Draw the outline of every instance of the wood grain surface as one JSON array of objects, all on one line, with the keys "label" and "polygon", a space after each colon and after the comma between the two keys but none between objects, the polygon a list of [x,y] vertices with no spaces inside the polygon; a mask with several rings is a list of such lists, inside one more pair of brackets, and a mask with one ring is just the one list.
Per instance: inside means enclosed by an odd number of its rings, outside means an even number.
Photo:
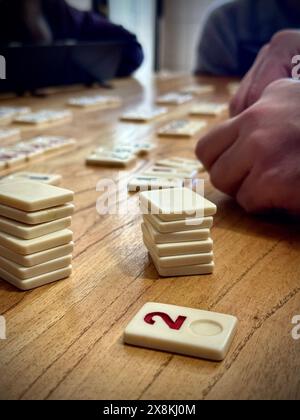
[{"label": "wood grain surface", "polygon": [[[74,122],[52,128],[23,131],[23,139],[44,133],[72,136],[78,140],[77,149],[29,166],[27,170],[63,174],[62,186],[74,190],[76,210],[72,224],[75,238],[74,273],[70,279],[24,293],[0,280],[0,315],[5,316],[7,323],[7,339],[0,341],[0,399],[253,399],[276,398],[300,399],[300,342],[292,339],[292,318],[300,313],[300,246],[299,223],[280,218],[268,217],[260,218],[248,216],[230,199],[211,187],[206,173],[206,196],[219,206],[212,233],[215,253],[216,269],[214,275],[160,279],[142,242],[141,218],[135,211],[138,203],[137,195],[130,195],[128,214],[99,216],[96,210],[96,201],[100,194],[96,189],[97,182],[104,179],[125,180],[159,158],[177,156],[193,158],[196,140],[157,139],[156,130],[170,119],[186,116],[191,104],[173,107],[169,115],[149,124],[133,124],[118,121],[120,113],[134,105],[151,102],[157,94],[176,90],[193,82],[193,78],[182,76],[168,80],[148,79],[143,83],[133,79],[116,81],[114,90],[73,88],[53,92],[45,98],[1,99],[0,104],[30,105],[35,110],[45,108],[62,108],[70,96],[99,93],[121,95],[124,101],[122,109],[86,111],[74,110]],[[155,351],[126,346],[121,342],[124,327],[145,302],[153,301],[227,313],[237,316],[240,322],[237,335],[225,362],[217,363]],[[116,143],[123,140],[151,141],[158,146],[150,156],[139,160],[126,171],[85,166],[85,157],[98,145]],[[229,101],[226,79],[209,79],[217,88],[216,92],[202,97],[219,101]],[[213,126],[218,121],[210,117],[208,125]]]}]

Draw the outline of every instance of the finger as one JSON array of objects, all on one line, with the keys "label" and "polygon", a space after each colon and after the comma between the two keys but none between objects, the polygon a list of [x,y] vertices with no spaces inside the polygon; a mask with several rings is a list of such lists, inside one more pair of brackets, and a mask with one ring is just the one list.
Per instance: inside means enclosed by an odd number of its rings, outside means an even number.
[{"label": "finger", "polygon": [[247,147],[247,144],[244,139],[240,137],[237,141],[218,158],[213,165],[210,172],[211,180],[212,184],[218,189],[228,195],[235,196],[240,187],[251,170],[255,158]]},{"label": "finger", "polygon": [[212,130],[201,139],[199,141],[196,150],[196,154],[199,159],[203,164],[209,170],[214,163],[219,157],[222,154],[235,142],[238,137],[239,129],[239,124],[237,119],[231,119],[221,124],[217,127]]},{"label": "finger", "polygon": [[288,71],[286,70],[284,66],[280,64],[278,66],[278,60],[276,60],[274,56],[262,64],[260,68],[257,73],[257,78],[248,91],[247,96],[245,99],[246,107],[248,108],[258,101],[261,97],[264,91],[271,83],[284,77],[288,77],[289,75]]},{"label": "finger", "polygon": [[245,77],[242,82],[239,90],[235,96],[232,100],[230,106],[230,110],[231,116],[236,116],[243,112],[247,107],[247,102],[249,91],[251,87],[257,80],[257,74],[259,71],[269,53],[269,49],[270,49],[269,45],[265,45],[261,50],[253,66],[249,71]]},{"label": "finger", "polygon": [[264,181],[262,181],[263,175],[254,169],[249,174],[245,179],[238,192],[236,196],[237,201],[248,213],[252,213],[259,214],[276,207],[273,202],[272,193],[272,188],[270,188],[270,185],[266,185]]},{"label": "finger", "polygon": [[234,117],[240,114],[244,109],[245,98],[248,90],[251,85],[252,80],[253,70],[252,70],[247,73],[247,74],[242,81],[238,91],[235,95],[230,102],[230,117]]}]

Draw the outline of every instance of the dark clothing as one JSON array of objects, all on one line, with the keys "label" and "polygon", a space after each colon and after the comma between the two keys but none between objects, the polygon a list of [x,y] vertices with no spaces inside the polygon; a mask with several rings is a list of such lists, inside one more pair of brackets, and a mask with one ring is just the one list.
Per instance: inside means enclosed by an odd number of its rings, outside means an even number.
[{"label": "dark clothing", "polygon": [[[126,46],[123,51],[121,63],[116,76],[128,76],[138,68],[143,61],[143,51],[135,35],[129,32],[121,26],[115,25],[97,13],[80,11],[70,6],[63,0],[41,0],[40,3],[42,14],[50,30],[53,42],[71,39],[84,42],[95,41],[126,41]],[[0,44],[7,44],[13,42],[32,43],[33,41],[31,33],[22,16],[23,9],[19,0],[5,0],[0,3]]]},{"label": "dark clothing", "polygon": [[300,4],[299,0],[225,0],[216,2],[210,9],[198,50],[198,57],[196,73],[207,73],[216,75],[237,76],[243,76],[251,67],[259,51],[264,45],[270,41],[274,34],[283,29],[300,29]]}]

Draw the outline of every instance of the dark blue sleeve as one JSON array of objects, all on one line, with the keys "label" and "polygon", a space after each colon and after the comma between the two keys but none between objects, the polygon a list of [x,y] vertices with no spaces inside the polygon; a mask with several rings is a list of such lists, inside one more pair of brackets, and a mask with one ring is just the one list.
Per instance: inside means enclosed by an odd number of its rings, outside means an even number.
[{"label": "dark blue sleeve", "polygon": [[142,48],[135,35],[131,33],[121,26],[112,23],[103,17],[93,12],[80,11],[70,6],[63,0],[54,0],[48,1],[44,0],[43,5],[43,9],[48,22],[51,28],[54,40],[70,39],[71,38],[80,41],[119,41],[126,42],[123,51],[121,63],[118,71],[117,76],[121,77],[128,76],[134,72],[143,62],[144,56]]}]

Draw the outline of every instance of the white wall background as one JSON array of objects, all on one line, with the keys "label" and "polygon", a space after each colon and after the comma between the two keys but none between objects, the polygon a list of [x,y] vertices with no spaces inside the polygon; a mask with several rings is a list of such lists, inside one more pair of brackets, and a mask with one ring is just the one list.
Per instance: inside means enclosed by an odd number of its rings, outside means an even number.
[{"label": "white wall background", "polygon": [[67,0],[67,1],[70,5],[75,7],[81,10],[89,10],[91,9],[92,1],[90,0]]},{"label": "white wall background", "polygon": [[109,14],[112,21],[123,26],[130,31],[136,34],[143,47],[145,55],[145,61],[141,69],[136,73],[145,75],[152,72],[154,67],[155,37],[155,26],[156,4],[155,0],[109,0]]},{"label": "white wall background", "polygon": [[203,20],[208,7],[213,3],[212,0],[165,0],[164,19],[161,24],[161,34],[160,57],[161,67],[164,69],[190,72],[194,70],[196,57],[196,51],[203,25]]}]

